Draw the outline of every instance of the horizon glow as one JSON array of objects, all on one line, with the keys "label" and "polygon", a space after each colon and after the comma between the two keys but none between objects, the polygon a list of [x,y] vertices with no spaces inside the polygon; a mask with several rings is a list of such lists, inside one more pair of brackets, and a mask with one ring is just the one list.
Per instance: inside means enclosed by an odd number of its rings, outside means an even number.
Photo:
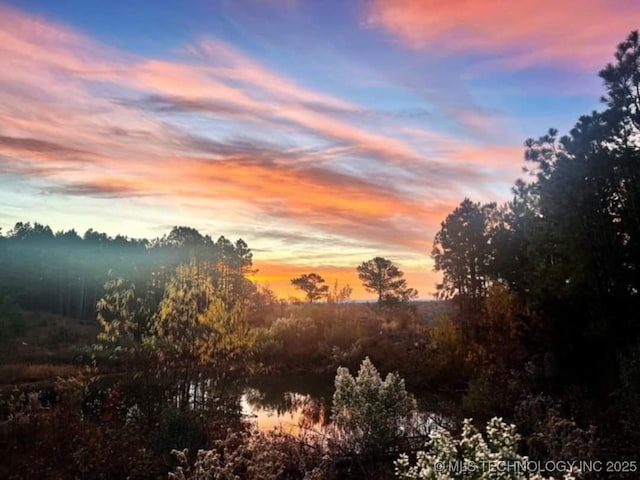
[{"label": "horizon glow", "polygon": [[269,285],[278,295],[302,297],[288,281],[301,273],[318,272],[331,286],[335,280],[354,287],[353,298],[372,298],[361,287],[355,268],[376,255],[389,258],[403,270],[410,286],[419,289],[421,299],[431,298],[438,276],[432,271],[431,244],[441,222],[466,196],[475,201],[508,201],[511,186],[523,168],[523,140],[544,134],[551,126],[567,133],[580,115],[602,108],[598,99],[604,92],[597,72],[613,59],[615,48],[637,25],[640,4],[618,0],[521,1],[507,6],[499,0],[476,2],[419,0],[374,0],[311,2],[292,0],[202,0],[154,2],[0,1],[0,225],[5,233],[18,221],[40,222],[56,230],[95,230],[132,237],[156,238],[177,225],[188,225],[212,237],[243,238],[253,251],[258,283]]}]

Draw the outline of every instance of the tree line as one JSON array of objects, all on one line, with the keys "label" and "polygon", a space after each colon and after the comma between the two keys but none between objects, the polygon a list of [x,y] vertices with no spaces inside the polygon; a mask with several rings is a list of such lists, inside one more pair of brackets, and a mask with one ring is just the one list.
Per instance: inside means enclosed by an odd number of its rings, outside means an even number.
[{"label": "tree line", "polygon": [[[553,129],[543,136],[525,141],[525,176],[514,184],[512,200],[504,204],[474,202],[466,197],[445,219],[435,237],[432,254],[436,270],[442,272],[442,283],[437,286],[439,297],[451,300],[456,306],[458,323],[468,340],[483,343],[491,352],[499,350],[496,344],[509,344],[513,348],[505,360],[509,367],[535,372],[536,390],[554,393],[595,406],[591,412],[596,417],[611,414],[611,398],[627,398],[631,391],[638,401],[639,386],[630,379],[639,378],[637,357],[640,346],[640,187],[640,48],[638,32],[634,31],[617,48],[614,62],[599,72],[607,93],[601,98],[606,108],[580,117],[572,130],[562,137]],[[638,418],[636,406],[634,414],[625,409],[627,418]],[[498,303],[502,305],[498,317],[495,308]]]},{"label": "tree line", "polygon": [[[151,289],[162,290],[177,267],[191,261],[212,263],[219,267],[219,281],[223,287],[224,295],[229,296],[239,280],[238,274],[246,275],[252,268],[252,252],[242,238],[233,242],[221,235],[216,241],[193,228],[181,226],[173,227],[169,233],[152,240],[131,238],[120,235],[113,237],[89,228],[82,236],[73,230],[55,232],[48,226],[37,223],[19,222],[5,234],[0,233],[0,297],[7,297],[26,309],[53,313],[88,321],[96,321],[96,305],[101,297],[119,282],[127,282],[141,292]],[[244,280],[242,288],[251,288]]]},{"label": "tree line", "polygon": [[[377,298],[377,304],[379,308],[404,304],[418,295],[417,290],[408,287],[403,273],[391,260],[381,257],[375,257],[357,267],[358,276],[367,292],[375,294]],[[336,283],[333,294],[329,290],[329,286],[324,284],[326,279],[313,272],[291,279],[291,284],[304,292],[306,298],[309,303],[326,298],[331,301],[348,299],[353,291],[348,284],[340,290]]]},{"label": "tree line", "polygon": [[[232,242],[221,235],[216,241],[191,227],[176,226],[167,234],[152,240],[131,238],[120,235],[114,237],[89,229],[81,236],[74,230],[53,232],[50,227],[39,223],[19,222],[4,236],[0,230],[0,266],[3,274],[0,278],[0,297],[7,297],[26,309],[43,311],[89,321],[96,320],[96,305],[104,294],[126,285],[138,294],[152,290],[159,296],[176,268],[192,261],[214,265],[218,271],[216,281],[224,283],[224,288],[218,292],[225,298],[241,283],[247,296],[256,289],[245,277],[252,272],[252,251],[242,239]],[[417,296],[417,291],[407,287],[401,271],[388,259],[377,257],[357,267],[358,274],[366,290],[377,295],[379,306],[403,303]],[[310,273],[291,280],[292,284],[304,292],[307,300],[311,302],[322,299],[350,298],[351,288],[348,284],[332,294],[320,274]]]}]

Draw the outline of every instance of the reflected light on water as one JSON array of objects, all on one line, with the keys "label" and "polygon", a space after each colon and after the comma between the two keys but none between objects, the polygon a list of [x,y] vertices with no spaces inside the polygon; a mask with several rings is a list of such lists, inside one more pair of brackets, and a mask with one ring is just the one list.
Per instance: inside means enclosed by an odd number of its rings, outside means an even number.
[{"label": "reflected light on water", "polygon": [[286,392],[287,404],[286,408],[270,405],[265,405],[255,401],[255,391],[250,391],[243,394],[240,401],[243,415],[250,421],[255,424],[258,429],[262,431],[267,431],[279,428],[288,433],[297,434],[305,427],[314,427],[318,426],[320,422],[314,422],[309,420],[308,410],[305,409],[312,400],[309,396],[291,392]]}]

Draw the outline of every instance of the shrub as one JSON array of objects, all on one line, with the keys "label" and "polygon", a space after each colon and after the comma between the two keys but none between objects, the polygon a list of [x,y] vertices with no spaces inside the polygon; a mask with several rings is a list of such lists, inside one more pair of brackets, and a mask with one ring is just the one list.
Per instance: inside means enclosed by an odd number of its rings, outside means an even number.
[{"label": "shrub", "polygon": [[523,445],[527,454],[538,460],[563,460],[569,458],[593,458],[596,452],[595,427],[591,427],[584,429],[578,426],[574,420],[561,416],[559,405],[553,402],[551,398],[540,395],[535,397],[529,397],[520,402],[515,408],[515,420],[524,437]]},{"label": "shrub", "polygon": [[429,356],[425,359],[429,367],[427,373],[432,384],[440,386],[448,386],[456,388],[461,388],[465,386],[469,377],[470,367],[467,356],[468,346],[464,343],[461,332],[448,317],[442,317],[435,320],[428,332],[429,348]]},{"label": "shrub", "polygon": [[296,314],[292,313],[289,317],[277,319],[271,327],[269,333],[273,340],[282,346],[282,354],[290,365],[295,365],[304,359],[313,357],[318,351],[318,339],[322,337],[321,320],[310,317],[300,316],[296,311]]},{"label": "shrub", "polygon": [[335,392],[333,397],[332,418],[338,439],[348,450],[363,454],[384,454],[397,445],[401,438],[409,434],[411,417],[416,411],[416,400],[406,391],[404,381],[397,373],[389,373],[384,381],[368,357],[362,362],[357,378],[353,377],[346,368],[339,368],[335,380]]},{"label": "shrub", "polygon": [[463,399],[462,405],[465,412],[476,417],[487,419],[494,415],[510,415],[513,411],[513,407],[527,392],[527,384],[518,371],[503,371],[490,365],[479,367],[470,381],[468,390]]},{"label": "shrub", "polygon": [[[486,439],[473,427],[470,418],[464,421],[461,438],[457,440],[445,429],[439,427],[430,432],[427,450],[417,452],[415,465],[411,465],[409,458],[406,454],[402,454],[395,463],[397,477],[403,480],[455,480],[459,479],[506,480],[545,480],[540,474],[528,471],[528,458],[518,454],[517,447],[520,437],[516,432],[515,425],[506,424],[502,419],[493,417],[487,424]],[[563,478],[569,480],[576,478],[572,472],[566,472]]]},{"label": "shrub", "polygon": [[233,480],[240,478],[248,480],[284,480],[289,479],[316,480],[332,478],[331,472],[331,462],[320,444],[312,440],[294,436],[279,430],[264,433],[256,430],[229,433],[226,438],[216,442],[212,450],[199,450],[195,462],[191,463],[188,457],[188,451],[171,451],[180,464],[168,476],[174,480],[206,480],[210,479]]}]

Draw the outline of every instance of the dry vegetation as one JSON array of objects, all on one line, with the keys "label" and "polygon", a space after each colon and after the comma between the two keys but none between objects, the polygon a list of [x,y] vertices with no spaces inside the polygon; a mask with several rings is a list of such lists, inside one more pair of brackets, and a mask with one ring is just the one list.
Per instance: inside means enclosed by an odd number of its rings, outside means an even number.
[{"label": "dry vegetation", "polygon": [[86,368],[83,364],[87,349],[94,345],[100,326],[93,324],[82,324],[75,319],[41,312],[23,312],[24,329],[22,333],[0,344],[0,389],[5,389],[11,385],[48,380],[52,381],[59,377],[66,378],[76,375]]}]

